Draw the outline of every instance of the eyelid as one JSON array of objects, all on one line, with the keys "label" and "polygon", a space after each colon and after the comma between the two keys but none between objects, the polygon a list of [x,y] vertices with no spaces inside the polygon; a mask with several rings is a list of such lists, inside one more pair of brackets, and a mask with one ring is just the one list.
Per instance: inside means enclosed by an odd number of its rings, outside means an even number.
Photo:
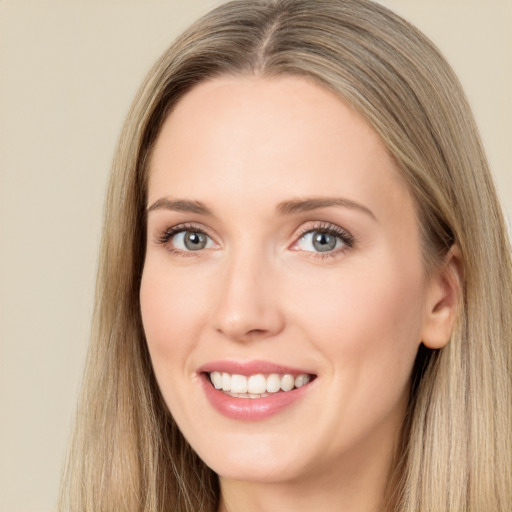
[{"label": "eyelid", "polygon": [[[308,257],[321,258],[333,257],[352,249],[356,241],[352,234],[345,229],[333,223],[324,221],[313,222],[307,223],[301,227],[294,237],[294,241],[290,247],[291,250],[300,251],[306,253]],[[304,251],[296,247],[300,240],[307,234],[315,231],[328,233],[333,235],[340,239],[343,243],[343,246],[337,249],[330,251],[323,252],[317,251]]]},{"label": "eyelid", "polygon": [[[287,247],[294,251],[306,253],[308,257],[319,258],[321,259],[336,256],[353,248],[356,241],[350,232],[336,224],[325,221],[310,221],[302,225],[293,236],[293,243]],[[191,222],[184,222],[172,226],[164,230],[155,236],[155,240],[157,244],[166,246],[169,251],[173,253],[185,256],[197,256],[205,251],[204,249],[196,251],[185,251],[170,246],[169,241],[176,235],[182,232],[188,231],[202,233],[209,237],[213,242],[217,248],[221,245],[217,240],[215,235],[212,234],[210,229],[199,223]],[[333,235],[339,238],[342,242],[343,246],[339,248],[324,252],[316,251],[305,251],[298,248],[294,248],[298,243],[306,234],[314,231],[325,232]]]},{"label": "eyelid", "polygon": [[[176,235],[180,233],[188,231],[193,232],[201,233],[209,237],[217,247],[219,245],[214,236],[210,232],[210,230],[199,224],[189,222],[185,222],[170,227],[164,230],[156,235],[156,243],[163,245],[167,245],[170,240]],[[172,247],[172,251],[182,253],[195,252],[193,251],[182,251]]]}]

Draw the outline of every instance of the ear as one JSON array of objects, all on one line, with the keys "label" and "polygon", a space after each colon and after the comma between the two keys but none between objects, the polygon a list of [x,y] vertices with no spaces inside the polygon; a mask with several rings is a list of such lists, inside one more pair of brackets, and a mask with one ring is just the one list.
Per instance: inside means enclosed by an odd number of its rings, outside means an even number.
[{"label": "ear", "polygon": [[425,316],[422,332],[422,341],[425,346],[431,349],[439,349],[443,347],[449,342],[456,320],[461,299],[462,283],[462,261],[460,249],[454,244],[448,252],[442,265],[436,269],[430,280],[427,296]]}]

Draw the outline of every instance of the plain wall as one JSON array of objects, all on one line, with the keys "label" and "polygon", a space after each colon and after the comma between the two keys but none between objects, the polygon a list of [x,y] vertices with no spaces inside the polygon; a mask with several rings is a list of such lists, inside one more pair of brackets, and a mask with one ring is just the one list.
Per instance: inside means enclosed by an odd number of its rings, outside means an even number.
[{"label": "plain wall", "polygon": [[[200,14],[219,2],[212,0],[185,0],[155,1],[101,0],[50,1],[0,0],[0,415],[0,512],[47,512],[55,509],[59,478],[83,366],[89,331],[105,184],[117,136],[134,93],[147,70],[174,37]],[[478,121],[505,208],[512,214],[512,94],[512,0],[387,0],[382,2],[412,21],[438,44],[454,67],[464,85]]]}]

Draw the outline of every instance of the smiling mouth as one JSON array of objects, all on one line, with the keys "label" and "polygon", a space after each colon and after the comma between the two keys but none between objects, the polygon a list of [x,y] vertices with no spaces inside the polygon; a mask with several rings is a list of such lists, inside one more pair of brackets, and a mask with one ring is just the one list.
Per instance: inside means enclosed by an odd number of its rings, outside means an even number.
[{"label": "smiling mouth", "polygon": [[247,376],[238,374],[232,374],[225,372],[214,371],[212,372],[207,372],[209,379],[214,388],[231,397],[253,399],[262,398],[274,395],[277,393],[285,393],[304,386],[314,379],[316,375],[306,374],[293,375],[291,374],[279,374],[275,373],[269,374],[256,374]]}]

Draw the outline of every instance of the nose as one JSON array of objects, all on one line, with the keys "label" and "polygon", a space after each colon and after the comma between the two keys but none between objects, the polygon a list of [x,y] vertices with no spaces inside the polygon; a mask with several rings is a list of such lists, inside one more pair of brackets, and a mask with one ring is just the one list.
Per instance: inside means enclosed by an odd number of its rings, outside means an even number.
[{"label": "nose", "polygon": [[216,303],[212,311],[212,324],[216,332],[234,341],[243,342],[275,336],[283,330],[285,323],[285,318],[279,300],[276,277],[270,269],[271,265],[267,263],[261,255],[259,257],[253,253],[249,256],[232,257],[225,267],[218,290]]}]

